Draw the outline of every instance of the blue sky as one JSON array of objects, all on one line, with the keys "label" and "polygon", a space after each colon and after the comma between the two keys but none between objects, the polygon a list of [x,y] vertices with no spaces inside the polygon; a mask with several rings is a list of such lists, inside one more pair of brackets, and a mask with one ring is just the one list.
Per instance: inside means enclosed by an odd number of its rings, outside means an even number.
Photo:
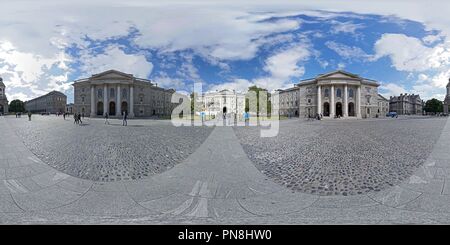
[{"label": "blue sky", "polygon": [[204,1],[168,2],[164,4],[148,1],[135,1],[124,3],[112,1],[79,1],[72,3],[60,3],[56,1],[43,1],[38,4],[26,1],[2,2],[3,13],[0,19],[0,74],[7,86],[8,100],[17,99],[27,100],[53,90],[58,90],[67,94],[69,103],[73,100],[72,81],[109,69],[116,69],[152,80],[161,87],[174,88],[179,91],[190,91],[193,82],[203,82],[203,90],[234,89],[242,91],[254,84],[270,90],[289,87],[300,80],[338,69],[343,69],[380,82],[379,92],[386,96],[404,93],[419,93],[423,99],[436,98],[443,99],[450,74],[449,18],[443,9],[450,9],[447,3],[438,1],[423,5],[419,2],[393,1],[382,1],[376,6],[368,4],[361,5],[362,1],[349,1],[345,6],[328,1],[318,1],[313,3],[262,1],[257,3],[225,1],[214,4]]}]

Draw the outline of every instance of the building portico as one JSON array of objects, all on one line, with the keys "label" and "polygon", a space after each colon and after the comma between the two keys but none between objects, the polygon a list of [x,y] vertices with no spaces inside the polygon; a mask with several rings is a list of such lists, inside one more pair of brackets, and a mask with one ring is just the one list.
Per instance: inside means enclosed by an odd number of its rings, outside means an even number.
[{"label": "building portico", "polygon": [[158,87],[149,80],[134,77],[133,75],[113,70],[109,70],[92,76],[88,78],[75,81],[73,85],[75,87],[74,106],[75,113],[80,113],[92,117],[103,117],[106,113],[111,117],[120,117],[125,113],[131,118],[136,117],[169,116],[175,106],[171,101],[172,94],[176,91],[172,89],[165,89]]},{"label": "building portico", "polygon": [[337,117],[342,118],[365,118],[381,116],[378,106],[378,90],[379,82],[361,77],[341,70],[320,75],[315,78],[304,80],[297,84],[300,89],[300,115],[306,117],[314,116],[318,114],[324,117],[333,118]]}]

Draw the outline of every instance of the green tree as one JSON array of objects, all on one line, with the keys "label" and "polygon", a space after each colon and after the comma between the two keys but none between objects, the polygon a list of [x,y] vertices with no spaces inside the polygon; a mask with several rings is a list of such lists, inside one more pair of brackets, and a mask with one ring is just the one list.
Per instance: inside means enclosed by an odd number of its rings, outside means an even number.
[{"label": "green tree", "polygon": [[[191,104],[191,114],[194,115],[195,113],[195,106],[197,106],[197,110],[202,110],[203,108],[203,104],[201,102],[197,101],[195,101],[199,99],[199,96],[197,92],[194,92],[190,94]],[[194,94],[195,96],[196,99],[194,99]]]},{"label": "green tree", "polygon": [[425,107],[424,110],[428,113],[436,113],[443,112],[443,102],[437,99],[434,98],[429,100],[425,103]]},{"label": "green tree", "polygon": [[[270,98],[271,94],[269,93],[268,93],[267,89],[261,88],[255,85],[250,87],[249,88],[248,90],[249,92],[254,91],[256,94],[257,116],[259,116],[259,112],[262,111],[266,111],[269,115],[271,112],[271,107]],[[266,92],[267,94],[267,110],[260,110],[264,108],[260,108],[260,92]],[[253,98],[251,98],[248,96],[247,95],[245,106],[245,111],[249,112],[248,111],[250,110],[249,105],[251,103],[255,103],[255,101],[249,101]]]},{"label": "green tree", "polygon": [[25,112],[25,103],[22,101],[17,99],[12,101],[11,100],[9,107],[9,111],[12,112],[23,112],[21,113]]}]

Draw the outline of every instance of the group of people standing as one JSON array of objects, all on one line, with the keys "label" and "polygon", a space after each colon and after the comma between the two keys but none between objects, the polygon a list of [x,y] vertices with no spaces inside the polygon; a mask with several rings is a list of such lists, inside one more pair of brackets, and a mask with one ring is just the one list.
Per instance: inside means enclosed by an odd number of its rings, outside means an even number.
[{"label": "group of people standing", "polygon": [[[122,112],[122,126],[127,126],[127,119],[128,115],[127,111],[123,111],[125,112]],[[106,113],[104,115],[105,120],[105,124],[109,125],[109,115],[110,114]]]},{"label": "group of people standing", "polygon": [[78,125],[82,124],[82,117],[84,120],[84,115],[83,115],[79,113],[74,113],[74,124],[78,124]]}]

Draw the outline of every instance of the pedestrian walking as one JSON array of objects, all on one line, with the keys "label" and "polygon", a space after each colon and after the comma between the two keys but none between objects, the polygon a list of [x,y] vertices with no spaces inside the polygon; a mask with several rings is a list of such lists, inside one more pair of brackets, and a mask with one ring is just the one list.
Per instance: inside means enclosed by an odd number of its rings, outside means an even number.
[{"label": "pedestrian walking", "polygon": [[28,112],[28,117],[30,122],[31,120],[31,116],[32,116],[31,112]]},{"label": "pedestrian walking", "polygon": [[109,116],[107,112],[104,114],[105,121],[106,122],[104,123],[109,125],[109,121],[108,120]]},{"label": "pedestrian walking", "polygon": [[79,124],[82,124],[81,115],[82,114],[78,114],[78,120]]},{"label": "pedestrian walking", "polygon": [[123,126],[127,126],[127,111],[124,111],[123,114]]}]

